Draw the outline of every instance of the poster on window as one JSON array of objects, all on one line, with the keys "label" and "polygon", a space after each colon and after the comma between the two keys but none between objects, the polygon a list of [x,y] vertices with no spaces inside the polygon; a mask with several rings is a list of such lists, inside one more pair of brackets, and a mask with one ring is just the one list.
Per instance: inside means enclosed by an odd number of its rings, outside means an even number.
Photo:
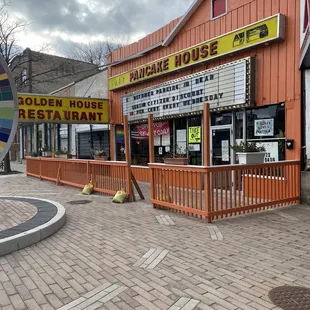
[{"label": "poster on window", "polygon": [[162,135],[162,145],[165,146],[170,146],[170,134],[166,135]]},{"label": "poster on window", "polygon": [[228,162],[230,161],[229,158],[229,140],[222,140],[221,143],[221,149],[222,157],[222,161]]},{"label": "poster on window", "polygon": [[160,146],[161,144],[161,136],[154,136],[154,146]]},{"label": "poster on window", "polygon": [[266,152],[264,160],[265,163],[274,162],[278,162],[279,160],[279,155],[278,142],[263,142],[261,143],[257,143],[255,144],[259,147],[264,147]]},{"label": "poster on window", "polygon": [[186,134],[187,130],[185,129],[181,129],[183,130],[177,130],[177,142],[186,142]]},{"label": "poster on window", "polygon": [[176,153],[179,154],[186,154],[187,152],[186,146],[186,142],[177,142]]},{"label": "poster on window", "polygon": [[189,130],[188,135],[188,139],[189,143],[201,143],[201,128],[200,126],[197,126],[193,127],[189,127],[188,130]]},{"label": "poster on window", "polygon": [[274,134],[274,119],[261,119],[259,120],[255,120],[254,125],[254,136],[258,137],[261,136],[273,136]]}]

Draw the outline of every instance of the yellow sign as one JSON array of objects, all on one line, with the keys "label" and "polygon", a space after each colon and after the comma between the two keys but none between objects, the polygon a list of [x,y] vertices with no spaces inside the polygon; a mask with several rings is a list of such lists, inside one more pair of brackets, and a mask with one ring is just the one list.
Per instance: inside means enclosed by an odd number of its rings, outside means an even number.
[{"label": "yellow sign", "polygon": [[80,124],[78,123],[96,124],[94,123],[105,124],[109,122],[109,103],[107,99],[102,99],[67,97],[60,97],[28,94],[24,94],[18,93],[19,115],[19,122],[26,122],[51,123],[73,123]]},{"label": "yellow sign", "polygon": [[201,127],[199,126],[195,127],[189,127],[189,131],[188,140],[189,143],[201,143]]},{"label": "yellow sign", "polygon": [[271,41],[280,39],[284,39],[285,25],[285,16],[278,14],[268,18],[226,34],[176,53],[136,68],[130,71],[114,76],[109,79],[109,90],[112,90],[134,84],[138,82],[159,76],[199,63],[208,61],[225,55],[234,53],[244,49],[249,48]]}]

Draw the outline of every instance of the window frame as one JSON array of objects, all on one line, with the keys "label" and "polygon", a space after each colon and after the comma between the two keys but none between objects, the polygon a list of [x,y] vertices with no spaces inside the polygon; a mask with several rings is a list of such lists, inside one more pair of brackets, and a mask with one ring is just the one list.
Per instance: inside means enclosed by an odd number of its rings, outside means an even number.
[{"label": "window frame", "polygon": [[226,9],[225,13],[219,15],[215,17],[213,15],[213,2],[217,0],[212,0],[210,1],[211,9],[211,20],[214,20],[223,16],[227,14],[228,12],[228,0],[222,0],[225,1]]}]

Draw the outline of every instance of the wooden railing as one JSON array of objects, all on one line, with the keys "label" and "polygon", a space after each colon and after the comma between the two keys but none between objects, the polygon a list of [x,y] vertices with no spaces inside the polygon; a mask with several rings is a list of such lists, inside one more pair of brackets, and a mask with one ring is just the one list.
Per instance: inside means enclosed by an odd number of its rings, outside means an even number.
[{"label": "wooden railing", "polygon": [[31,176],[46,180],[53,181],[59,184],[69,185],[75,187],[82,188],[90,181],[93,183],[95,191],[111,195],[114,195],[117,190],[123,189],[129,192],[129,183],[131,182],[129,174],[128,167],[126,162],[76,160],[71,159],[69,160],[55,158],[28,157],[27,160],[26,172],[28,176]]},{"label": "wooden railing", "polygon": [[271,163],[259,165],[237,165],[208,167],[186,166],[176,166],[160,164],[149,164],[151,171],[151,201],[155,207],[161,206],[182,212],[192,215],[203,217],[209,222],[215,219],[231,216],[243,214],[250,212],[300,203],[300,161],[285,161],[283,162]]}]

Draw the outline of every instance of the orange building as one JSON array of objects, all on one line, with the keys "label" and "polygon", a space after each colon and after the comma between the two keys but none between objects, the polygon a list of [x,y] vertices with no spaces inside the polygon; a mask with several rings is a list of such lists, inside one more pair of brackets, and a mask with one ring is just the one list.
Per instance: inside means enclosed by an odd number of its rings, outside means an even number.
[{"label": "orange building", "polygon": [[[147,118],[150,113],[154,115],[155,153],[156,162],[162,162],[166,154],[172,152],[190,154],[190,164],[202,166],[203,138],[203,125],[202,112],[204,103],[209,102],[211,111],[211,124],[209,141],[211,150],[211,165],[232,164],[238,160],[230,146],[241,141],[255,142],[266,149],[265,162],[295,159],[300,159],[301,153],[301,79],[299,70],[300,52],[300,2],[291,0],[195,0],[185,14],[137,42],[112,52],[109,71],[109,98],[111,102],[111,128],[112,158],[119,160],[123,159],[122,117],[127,114],[130,124],[130,140],[133,165],[147,166],[148,161]],[[293,140],[292,147],[287,147],[287,140]],[[147,180],[143,173],[137,179]]]}]

